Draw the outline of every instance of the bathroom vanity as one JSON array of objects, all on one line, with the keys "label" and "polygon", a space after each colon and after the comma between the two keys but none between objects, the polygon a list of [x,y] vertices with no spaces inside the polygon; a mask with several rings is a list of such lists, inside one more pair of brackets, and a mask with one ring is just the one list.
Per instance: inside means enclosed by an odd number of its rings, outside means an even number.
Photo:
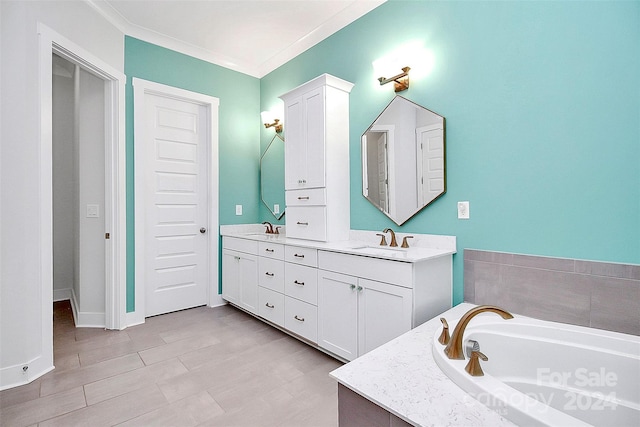
[{"label": "bathroom vanity", "polygon": [[223,238],[222,263],[222,298],[261,319],[342,360],[350,361],[423,323],[427,320],[451,307],[452,283],[452,256],[455,252],[455,237],[443,236],[415,235],[414,246],[408,249],[377,247],[375,231],[350,231],[351,239],[339,242],[318,242],[265,234],[261,225],[221,226]]},{"label": "bathroom vanity", "polygon": [[[452,306],[452,256],[456,251],[455,236],[412,235],[411,248],[381,246],[375,231],[350,231],[349,114],[349,93],[353,84],[328,74],[324,74],[293,89],[280,97],[284,103],[284,186],[286,209],[286,234],[266,233],[262,225],[222,226],[222,297],[227,301],[341,360],[350,361],[404,333]],[[421,116],[415,110],[409,110],[407,116]]]}]

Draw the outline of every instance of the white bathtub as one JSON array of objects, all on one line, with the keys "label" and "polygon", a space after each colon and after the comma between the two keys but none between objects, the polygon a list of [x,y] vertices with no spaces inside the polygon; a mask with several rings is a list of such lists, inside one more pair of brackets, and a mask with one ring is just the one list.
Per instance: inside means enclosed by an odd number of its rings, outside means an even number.
[{"label": "white bathtub", "polygon": [[[472,396],[518,425],[577,426],[640,426],[640,337],[636,336],[533,319],[519,316],[506,321],[494,313],[482,313],[471,320],[465,331],[463,345],[470,339],[479,342],[481,352],[490,360],[481,363],[485,376],[472,377],[464,369],[468,360],[450,360],[444,353],[444,346],[437,341],[441,328],[433,338],[433,353],[436,363],[450,379]],[[452,333],[458,319],[447,319]]]}]

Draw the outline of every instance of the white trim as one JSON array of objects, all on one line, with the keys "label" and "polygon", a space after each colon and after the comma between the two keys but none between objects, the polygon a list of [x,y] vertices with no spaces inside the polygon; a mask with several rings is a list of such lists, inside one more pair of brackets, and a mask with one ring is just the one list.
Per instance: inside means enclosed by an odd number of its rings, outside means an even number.
[{"label": "white trim", "polygon": [[77,310],[79,306],[76,295],[73,289],[71,289],[71,296],[70,301],[75,324],[76,327],[101,328],[105,328],[105,313],[91,312],[82,312]]},{"label": "white trim", "polygon": [[[0,391],[29,383],[41,376],[53,370],[54,368],[53,364],[49,362],[48,358],[42,355],[23,363],[14,365],[0,369],[0,378],[2,378],[2,382],[0,384]],[[28,369],[25,371],[22,369],[26,366]]]},{"label": "white trim", "polygon": [[54,302],[70,300],[71,298],[71,294],[72,288],[66,288],[64,289],[54,289],[53,292],[53,300]]},{"label": "white trim", "polygon": [[[51,89],[52,51],[105,81],[105,117],[105,152],[108,165],[105,169],[105,230],[110,233],[111,238],[106,242],[105,259],[105,324],[108,329],[121,329],[125,328],[126,300],[126,175],[125,152],[125,94],[126,76],[122,73],[66,38],[39,22],[37,28],[40,39],[40,87],[41,137],[40,141],[41,155],[41,199],[41,236],[49,234],[48,241],[42,241],[42,255],[52,264],[52,231],[51,220],[52,216],[51,159],[52,135],[52,100]],[[43,290],[52,285],[52,265],[48,273],[42,276]]]},{"label": "white trim", "polygon": [[[145,94],[153,94],[185,101],[197,103],[206,107],[209,115],[209,127],[208,131],[209,147],[209,164],[208,179],[209,185],[208,204],[208,228],[211,232],[207,233],[209,268],[208,306],[222,305],[222,299],[218,292],[219,227],[218,184],[219,179],[218,142],[218,113],[219,99],[211,96],[173,87],[133,77],[134,97],[134,124],[145,124]],[[142,144],[134,143],[135,173],[135,266],[135,311],[127,314],[127,322],[129,326],[144,323],[145,315],[145,262],[144,227],[140,225],[145,222],[144,208],[145,204],[144,171],[144,158]],[[142,141],[144,137],[144,126],[139,125],[134,127],[134,141]]]},{"label": "white trim", "polygon": [[123,33],[132,37],[169,49],[180,52],[198,59],[255,77],[260,78],[264,76],[358,19],[384,3],[387,0],[356,1],[304,36],[290,45],[276,51],[271,58],[260,64],[249,61],[243,61],[179,40],[135,24],[129,21],[124,17],[107,2],[92,0],[83,0]]}]

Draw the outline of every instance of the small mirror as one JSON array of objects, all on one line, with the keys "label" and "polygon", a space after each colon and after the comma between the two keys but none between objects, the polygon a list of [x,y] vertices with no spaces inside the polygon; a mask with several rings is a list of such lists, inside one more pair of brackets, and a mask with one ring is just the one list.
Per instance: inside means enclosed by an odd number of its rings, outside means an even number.
[{"label": "small mirror", "polygon": [[400,96],[396,96],[371,125],[362,136],[363,194],[368,200],[396,223],[401,225],[423,208],[446,192],[445,165],[445,118]]},{"label": "small mirror", "polygon": [[263,154],[260,160],[261,194],[262,201],[273,215],[277,219],[281,219],[284,214],[285,204],[284,158],[284,140],[280,135],[276,133]]}]

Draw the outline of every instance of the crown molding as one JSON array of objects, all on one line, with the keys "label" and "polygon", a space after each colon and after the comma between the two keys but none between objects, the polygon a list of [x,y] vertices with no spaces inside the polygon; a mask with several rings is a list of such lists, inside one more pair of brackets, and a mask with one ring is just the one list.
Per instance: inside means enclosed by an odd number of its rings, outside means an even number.
[{"label": "crown molding", "polygon": [[284,49],[276,53],[268,60],[261,64],[250,63],[215,52],[200,47],[132,23],[123,16],[107,2],[95,0],[83,0],[108,21],[126,35],[172,50],[185,54],[210,63],[258,78],[262,77],[309,49],[362,16],[384,3],[387,0],[377,0],[357,1],[335,15],[311,32]]}]

